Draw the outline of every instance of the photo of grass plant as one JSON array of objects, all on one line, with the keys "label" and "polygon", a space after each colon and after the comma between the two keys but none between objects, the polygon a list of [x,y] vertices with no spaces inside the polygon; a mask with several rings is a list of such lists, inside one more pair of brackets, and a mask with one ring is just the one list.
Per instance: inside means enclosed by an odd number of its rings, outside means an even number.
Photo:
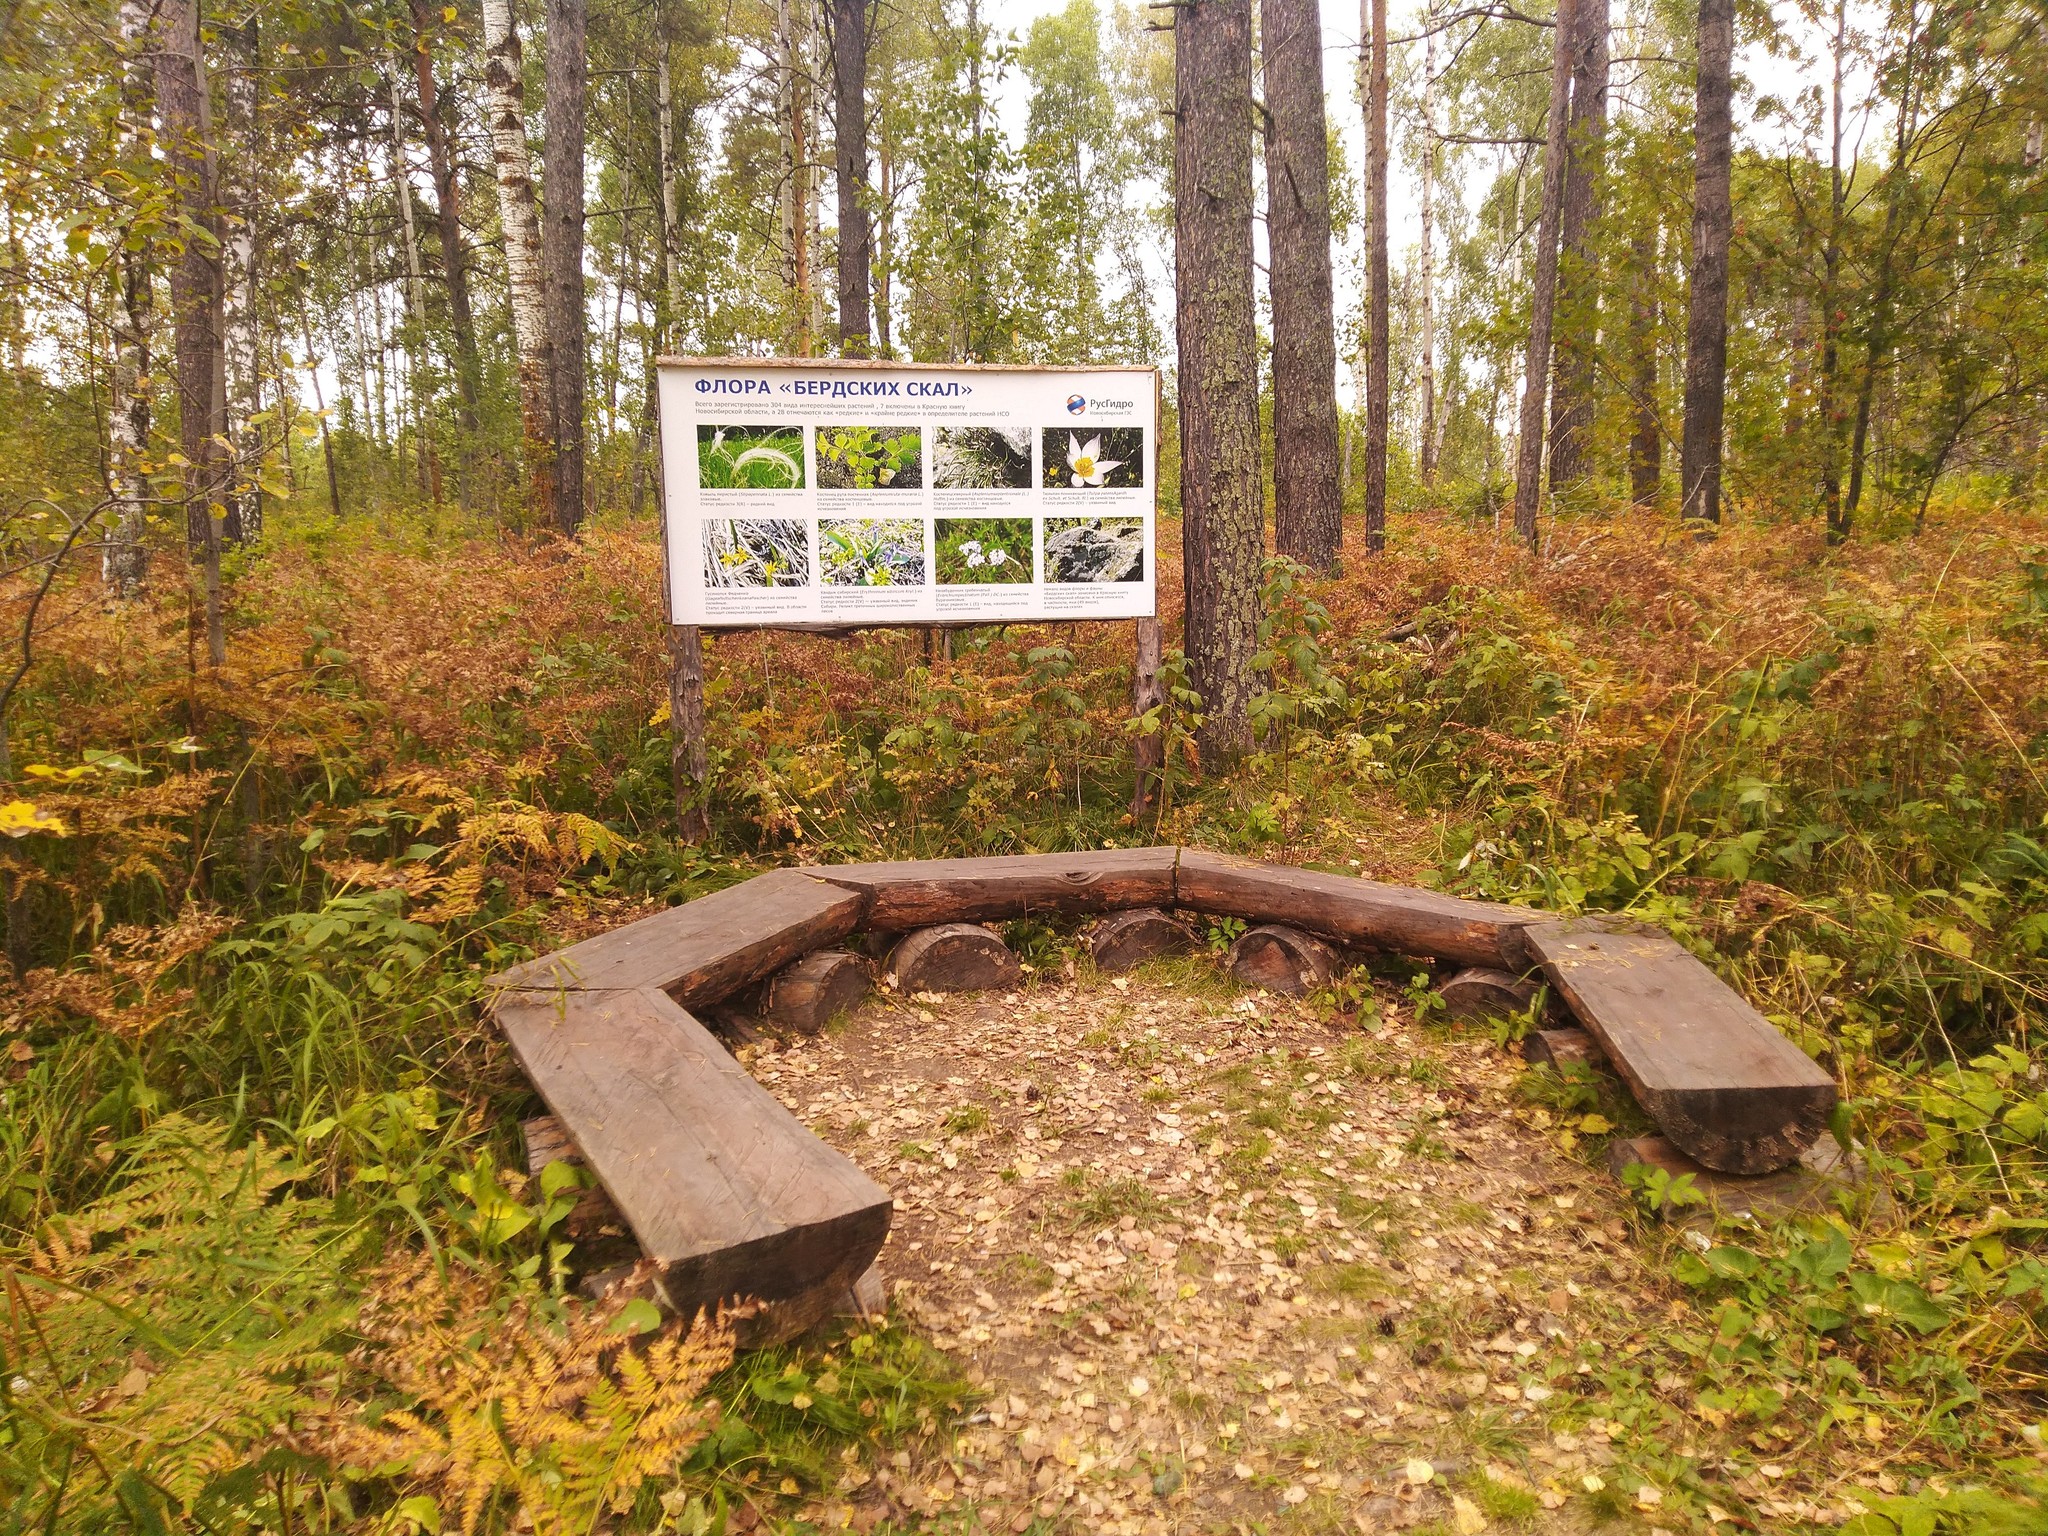
[{"label": "photo of grass plant", "polygon": [[1062,427],[1043,430],[1041,485],[1047,489],[1113,489],[1142,487],[1145,483],[1145,445],[1143,428],[1125,427],[1085,430]]},{"label": "photo of grass plant", "polygon": [[1132,518],[1048,518],[1046,523],[1045,580],[1055,584],[1080,584],[1142,581],[1144,573],[1144,520]]},{"label": "photo of grass plant", "polygon": [[1024,427],[1009,429],[987,426],[941,427],[937,429],[932,458],[933,487],[940,490],[996,489],[1029,490],[1032,484],[1030,428]]},{"label": "photo of grass plant", "polygon": [[799,426],[765,425],[705,425],[698,426],[699,486],[705,489],[791,490],[805,487],[803,429]]},{"label": "photo of grass plant", "polygon": [[1030,583],[1033,578],[1032,519],[1025,517],[990,517],[982,518],[941,518],[936,520],[936,579],[941,585]]},{"label": "photo of grass plant", "polygon": [[914,426],[850,425],[817,428],[818,482],[821,489],[864,490],[917,490],[923,487],[922,430]]},{"label": "photo of grass plant", "polygon": [[811,581],[806,523],[797,519],[718,519],[705,520],[702,542],[706,588],[735,589],[806,586]]},{"label": "photo of grass plant", "polygon": [[820,525],[820,560],[823,585],[830,587],[879,587],[923,585],[926,567],[924,524],[921,519],[847,519],[822,521]]}]

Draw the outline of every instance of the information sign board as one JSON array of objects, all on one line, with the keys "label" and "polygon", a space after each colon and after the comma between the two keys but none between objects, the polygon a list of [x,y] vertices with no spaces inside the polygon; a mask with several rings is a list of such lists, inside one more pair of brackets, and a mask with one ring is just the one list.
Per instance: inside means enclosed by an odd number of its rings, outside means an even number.
[{"label": "information sign board", "polygon": [[1158,373],[1152,368],[1041,368],[815,360],[663,359],[658,380],[672,619],[676,624],[723,627],[1134,618],[1155,615],[1155,508],[1158,443]]}]

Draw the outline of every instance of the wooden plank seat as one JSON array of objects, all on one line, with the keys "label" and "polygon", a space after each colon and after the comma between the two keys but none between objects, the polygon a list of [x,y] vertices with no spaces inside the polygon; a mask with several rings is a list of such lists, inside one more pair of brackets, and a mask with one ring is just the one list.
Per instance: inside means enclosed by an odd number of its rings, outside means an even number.
[{"label": "wooden plank seat", "polygon": [[658,988],[603,991],[503,991],[493,1001],[493,1011],[523,1068],[632,1229],[644,1255],[658,1266],[658,1285],[667,1304],[686,1317],[735,1296],[783,1303],[834,1295],[852,1286],[875,1258],[890,1227],[891,1196],[848,1159],[816,1138],[692,1016]]},{"label": "wooden plank seat", "polygon": [[1793,1161],[1815,1141],[1834,1102],[1834,1081],[1670,938],[1554,919],[1538,911],[1187,849],[1168,847],[776,870],[522,965],[498,978],[491,1008],[525,1070],[658,1268],[665,1299],[684,1314],[735,1296],[791,1303],[844,1290],[871,1264],[890,1226],[891,1198],[850,1161],[815,1138],[686,1011],[718,1001],[863,928],[884,933],[1036,915],[1179,909],[1297,927],[1344,944],[1520,973],[1535,961],[1673,1143],[1707,1167],[1736,1174],[1768,1171]]},{"label": "wooden plank seat", "polygon": [[1838,1096],[1834,1079],[1670,936],[1594,919],[1533,925],[1522,934],[1530,953],[1669,1141],[1704,1166],[1724,1173],[1759,1174],[1787,1166],[1813,1145],[1826,1124]]}]

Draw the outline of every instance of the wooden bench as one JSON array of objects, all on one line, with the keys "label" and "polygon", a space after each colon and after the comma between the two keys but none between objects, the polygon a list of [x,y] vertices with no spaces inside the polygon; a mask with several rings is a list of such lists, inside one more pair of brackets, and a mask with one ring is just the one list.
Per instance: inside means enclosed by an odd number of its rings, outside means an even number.
[{"label": "wooden bench", "polygon": [[1786,1165],[1813,1143],[1834,1103],[1834,1082],[1673,940],[1590,922],[1560,922],[1533,910],[1170,846],[1054,854],[778,869],[527,963],[495,979],[491,1010],[535,1087],[632,1228],[669,1304],[684,1315],[735,1297],[759,1298],[801,1312],[851,1285],[872,1263],[890,1227],[891,1198],[853,1163],[815,1138],[686,1010],[716,1003],[859,930],[899,934],[947,923],[1174,908],[1296,927],[1349,946],[1520,973],[1538,965],[1673,1143],[1711,1169],[1748,1173]]}]

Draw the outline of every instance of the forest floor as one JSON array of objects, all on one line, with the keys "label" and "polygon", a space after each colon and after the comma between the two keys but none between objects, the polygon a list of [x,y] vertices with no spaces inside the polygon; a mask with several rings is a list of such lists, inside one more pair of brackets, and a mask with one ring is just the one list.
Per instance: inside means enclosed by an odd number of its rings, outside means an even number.
[{"label": "forest floor", "polygon": [[[1095,984],[1056,980],[1008,995],[880,997],[828,1034],[744,1048],[752,1070],[808,1124],[855,1158],[897,1197],[896,1221],[880,1262],[895,1312],[958,1361],[980,1397],[957,1437],[923,1442],[809,1514],[827,1530],[956,1514],[966,1528],[1111,1531],[1657,1529],[1665,1493],[1653,1479],[1615,1474],[1629,1431],[1602,1412],[1612,1367],[1646,1356],[1646,1326],[1678,1302],[1667,1268],[1644,1255],[1633,1205],[1620,1184],[1558,1148],[1554,1117],[1521,1092],[1522,1059],[1483,1033],[1416,1024],[1397,997],[1383,998],[1374,1033],[1265,992],[1245,996],[1199,961]],[[1776,1520],[1846,1520],[1832,1487],[1859,1469],[1839,1461],[1802,1470],[1690,1445],[1674,1448],[1732,1504]]]}]

